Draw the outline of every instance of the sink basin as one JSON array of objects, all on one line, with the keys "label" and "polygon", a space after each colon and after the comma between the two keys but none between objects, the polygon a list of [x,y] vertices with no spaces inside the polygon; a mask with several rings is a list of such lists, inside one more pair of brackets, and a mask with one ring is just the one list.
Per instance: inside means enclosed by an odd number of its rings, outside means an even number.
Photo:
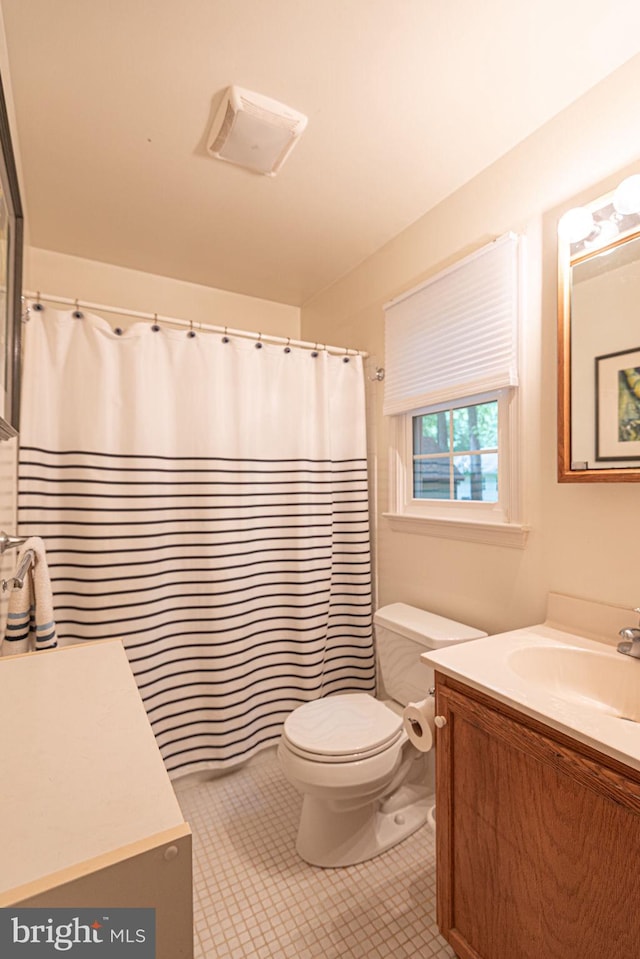
[{"label": "sink basin", "polygon": [[618,653],[613,649],[600,652],[590,649],[558,645],[550,646],[532,646],[513,649],[507,656],[507,664],[520,678],[538,686],[546,692],[576,706],[590,709],[626,721],[640,723],[640,662]]}]

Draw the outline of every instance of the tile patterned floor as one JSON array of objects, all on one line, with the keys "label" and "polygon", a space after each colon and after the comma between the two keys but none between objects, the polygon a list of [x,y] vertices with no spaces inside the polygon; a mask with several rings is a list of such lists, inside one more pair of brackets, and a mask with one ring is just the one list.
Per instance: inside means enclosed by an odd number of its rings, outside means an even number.
[{"label": "tile patterned floor", "polygon": [[243,768],[218,779],[189,785],[174,784],[185,817],[193,830],[195,959],[395,959],[449,959],[455,954],[439,935],[435,923],[435,860],[433,834],[428,826],[374,860],[343,869],[327,870],[312,867],[298,859],[294,849],[301,798],[283,778],[273,752]]}]

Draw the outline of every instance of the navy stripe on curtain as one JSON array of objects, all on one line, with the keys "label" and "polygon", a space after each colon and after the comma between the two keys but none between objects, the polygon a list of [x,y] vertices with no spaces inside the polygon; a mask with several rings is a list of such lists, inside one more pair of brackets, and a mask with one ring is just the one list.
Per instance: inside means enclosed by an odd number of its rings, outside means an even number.
[{"label": "navy stripe on curtain", "polygon": [[169,771],[178,775],[200,767],[238,762],[277,740],[290,710],[309,699],[345,691],[375,691],[375,665],[373,656],[366,461],[282,461],[120,456],[86,451],[56,451],[24,446],[19,456],[20,531],[38,530],[46,544],[60,644],[106,638],[123,638],[148,716]]}]

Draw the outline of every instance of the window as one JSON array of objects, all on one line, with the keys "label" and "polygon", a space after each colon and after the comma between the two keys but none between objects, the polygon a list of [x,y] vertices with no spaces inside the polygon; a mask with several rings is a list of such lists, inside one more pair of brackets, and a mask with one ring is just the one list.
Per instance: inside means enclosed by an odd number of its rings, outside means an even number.
[{"label": "window", "polygon": [[491,542],[491,532],[500,526],[499,541],[509,545],[523,545],[525,528],[519,524],[517,414],[518,389],[517,347],[519,250],[517,237],[508,234],[386,306],[385,385],[384,413],[390,417],[391,461],[389,518],[402,524],[445,523],[457,538],[477,538],[480,527]]},{"label": "window", "polygon": [[412,416],[413,462],[412,477],[413,499],[431,500],[498,502],[498,400],[494,399],[470,405],[463,405],[436,411],[425,411]]},{"label": "window", "polygon": [[517,399],[515,389],[506,389],[417,410],[392,418],[392,440],[391,515],[397,518],[477,524],[517,524],[517,455],[515,422]]}]

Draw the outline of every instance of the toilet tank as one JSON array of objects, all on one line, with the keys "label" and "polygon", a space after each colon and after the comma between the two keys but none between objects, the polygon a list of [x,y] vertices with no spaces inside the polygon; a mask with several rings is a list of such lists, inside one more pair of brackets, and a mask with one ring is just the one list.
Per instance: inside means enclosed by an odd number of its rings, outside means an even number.
[{"label": "toilet tank", "polygon": [[467,625],[402,603],[395,603],[380,608],[374,615],[375,632],[379,674],[385,695],[401,705],[424,698],[434,683],[434,674],[432,669],[420,661],[420,654],[427,649],[435,650],[454,644],[484,637],[486,633]]}]

